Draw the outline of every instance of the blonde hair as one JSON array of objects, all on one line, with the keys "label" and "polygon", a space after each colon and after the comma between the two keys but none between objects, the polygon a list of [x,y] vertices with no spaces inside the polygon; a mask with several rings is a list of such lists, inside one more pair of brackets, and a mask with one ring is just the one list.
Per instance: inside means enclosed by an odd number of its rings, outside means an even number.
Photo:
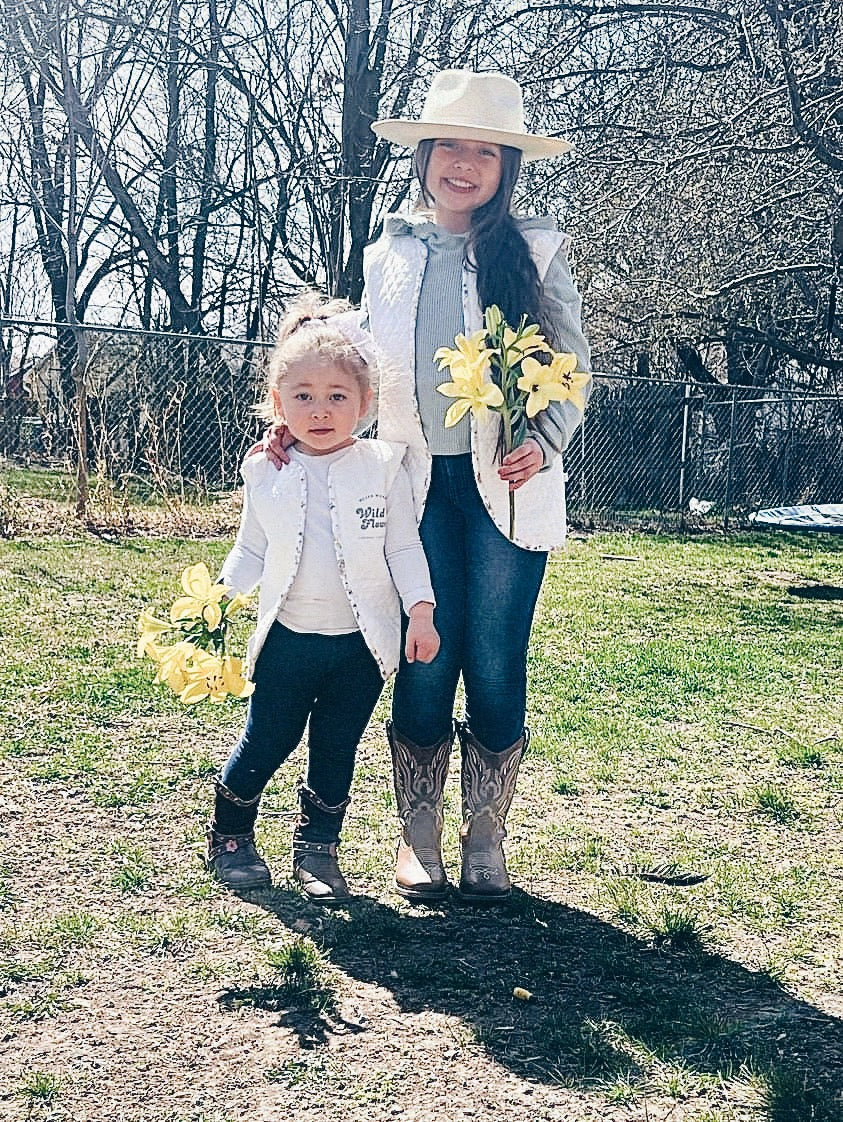
[{"label": "blonde hair", "polygon": [[276,343],[269,360],[266,393],[264,399],[256,408],[257,415],[272,422],[276,416],[273,392],[284,380],[291,364],[306,356],[333,362],[356,380],[364,400],[373,387],[376,372],[344,331],[335,323],[331,322],[333,317],[354,311],[349,301],[338,299],[326,300],[315,292],[306,292],[289,305],[280,325]]}]

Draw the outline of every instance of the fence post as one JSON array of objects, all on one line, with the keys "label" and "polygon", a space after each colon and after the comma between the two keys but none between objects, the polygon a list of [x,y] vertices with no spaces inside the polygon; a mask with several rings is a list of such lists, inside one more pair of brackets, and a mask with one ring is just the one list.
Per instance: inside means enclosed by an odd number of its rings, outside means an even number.
[{"label": "fence post", "polygon": [[586,426],[586,415],[584,412],[580,425],[580,451],[581,455],[580,470],[580,477],[581,499],[583,511],[587,509],[586,498],[586,438],[585,434]]},{"label": "fence post", "polygon": [[723,531],[728,530],[728,526],[732,487],[732,471],[736,424],[736,407],[737,391],[733,386],[732,391],[730,418],[730,431],[727,464],[727,470],[726,489],[724,502]]},{"label": "fence post", "polygon": [[680,516],[680,529],[685,529],[685,503],[684,499],[688,441],[689,413],[691,389],[690,383],[684,382],[685,389],[683,407],[682,437],[680,459],[679,488],[678,500]]},{"label": "fence post", "polygon": [[75,430],[77,459],[76,470],[76,501],[75,508],[77,517],[81,519],[86,518],[89,496],[88,451],[87,373],[88,341],[84,332],[74,323],[73,330],[76,347],[74,374],[75,396]]},{"label": "fence post", "polygon": [[791,458],[794,437],[793,428],[793,400],[792,395],[788,394],[787,401],[788,405],[787,412],[787,430],[784,449],[783,466],[779,496],[779,502],[782,506],[788,501]]}]

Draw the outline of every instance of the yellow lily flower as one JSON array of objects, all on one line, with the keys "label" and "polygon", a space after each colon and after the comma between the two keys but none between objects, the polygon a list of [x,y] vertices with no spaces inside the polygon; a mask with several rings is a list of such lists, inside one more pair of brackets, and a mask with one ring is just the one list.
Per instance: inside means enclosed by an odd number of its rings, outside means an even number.
[{"label": "yellow lily flower", "polygon": [[[503,337],[503,347],[508,352],[514,350],[519,357],[540,352],[553,353],[551,347],[547,344],[546,340],[538,331],[537,325],[531,325],[518,339],[518,333],[508,326],[504,328]],[[515,358],[512,362],[513,366],[519,359]]]},{"label": "yellow lily flower", "polygon": [[544,365],[528,355],[521,362],[522,373],[517,382],[518,388],[527,393],[526,412],[530,419],[548,406],[551,400],[561,401],[570,400],[580,411],[585,409],[583,390],[590,380],[590,374],[576,371],[577,359],[573,353],[556,353],[550,365]]},{"label": "yellow lily flower", "polygon": [[225,585],[213,582],[204,561],[185,568],[182,574],[181,582],[186,595],[177,599],[170,608],[170,616],[173,623],[187,619],[202,618],[212,632],[218,627],[222,618],[222,611],[219,602],[230,591]]},{"label": "yellow lily flower", "polygon": [[158,619],[148,609],[144,609],[138,618],[137,629],[139,637],[136,650],[137,658],[149,653],[149,648],[153,646],[155,638],[170,630],[172,626],[170,622]]},{"label": "yellow lily flower", "polygon": [[188,641],[182,641],[169,647],[157,648],[159,669],[154,680],[159,683],[165,683],[176,693],[180,693],[188,683],[191,672],[190,660],[198,653],[196,647]]},{"label": "yellow lily flower", "polygon": [[[207,566],[201,562],[184,569],[181,576],[183,595],[176,600],[162,620],[147,608],[140,613],[137,624],[137,655],[148,657],[157,664],[154,679],[157,684],[165,684],[188,705],[206,699],[218,701],[230,695],[245,699],[254,691],[254,685],[243,677],[241,660],[227,653],[230,618],[251,602],[249,597],[239,593],[232,595],[229,586],[213,582]],[[174,633],[163,642],[161,637],[170,632]]]},{"label": "yellow lily flower", "polygon": [[254,689],[253,683],[247,681],[242,677],[240,660],[227,656],[223,658],[200,651],[196,651],[193,664],[188,670],[187,681],[180,693],[180,700],[186,704],[194,704],[205,699],[215,702],[221,701],[230,694],[241,697],[248,696]]},{"label": "yellow lily flower", "polygon": [[438,348],[433,357],[439,364],[439,370],[449,368],[454,379],[473,376],[475,372],[481,372],[488,367],[490,356],[494,353],[485,346],[486,331],[482,329],[467,337],[460,333],[455,338],[456,348],[452,349],[444,347]]},{"label": "yellow lily flower", "polygon": [[238,593],[229,600],[225,607],[224,612],[225,617],[228,618],[235,614],[250,603],[250,597]]},{"label": "yellow lily flower", "polygon": [[189,668],[185,686],[180,692],[180,700],[187,705],[195,704],[205,699],[215,702],[223,701],[227,695],[232,695],[241,698],[247,697],[254,691],[254,683],[243,678],[241,659],[226,655],[222,658],[197,650],[193,666]]},{"label": "yellow lily flower", "polygon": [[253,682],[244,678],[242,672],[242,659],[227,655],[223,658],[222,667],[222,674],[226,689],[229,694],[241,698],[249,697],[253,692],[255,687]]},{"label": "yellow lily flower", "polygon": [[456,425],[470,409],[481,420],[486,420],[487,408],[496,408],[503,403],[503,395],[499,387],[492,382],[484,382],[482,371],[478,369],[466,376],[454,374],[454,380],[436,387],[437,391],[448,397],[457,398],[447,410],[444,423],[446,428]]},{"label": "yellow lily flower", "polygon": [[149,641],[145,644],[143,652],[139,652],[139,657],[143,654],[155,662],[160,662],[164,652],[169,649],[167,646],[155,643],[149,637]]},{"label": "yellow lily flower", "polygon": [[505,322],[500,308],[496,305],[491,305],[486,308],[484,315],[484,320],[486,327],[487,334],[493,336],[497,333],[501,325]]}]

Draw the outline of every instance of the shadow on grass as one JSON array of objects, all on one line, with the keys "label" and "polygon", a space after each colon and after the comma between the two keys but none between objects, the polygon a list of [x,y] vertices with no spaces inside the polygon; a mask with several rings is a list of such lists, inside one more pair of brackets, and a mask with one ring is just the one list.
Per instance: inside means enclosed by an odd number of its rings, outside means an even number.
[{"label": "shadow on grass", "polygon": [[[843,1022],[787,994],[774,980],[697,947],[683,952],[660,950],[590,915],[518,890],[504,910],[473,909],[451,901],[435,909],[396,910],[380,901],[361,896],[340,911],[326,913],[304,904],[297,893],[276,889],[252,899],[291,929],[304,915],[321,918],[321,935],[314,935],[329,961],[353,978],[390,990],[404,1012],[431,1010],[460,1018],[489,1056],[518,1075],[576,1088],[601,1089],[614,1082],[643,1083],[656,1061],[686,1073],[726,1079],[755,1076],[765,1089],[767,1115],[772,1122],[841,1122],[843,1058]],[[330,1015],[315,1008],[292,1010],[288,1003],[282,1021],[317,1043],[330,1031]],[[514,986],[534,994],[528,1003],[514,998]],[[342,1022],[339,1031],[359,1028]]]},{"label": "shadow on grass", "polygon": [[328,986],[318,983],[311,987],[303,987],[292,993],[289,986],[270,982],[231,989],[220,995],[218,999],[221,1010],[234,1011],[241,1007],[247,1006],[280,1015],[277,1023],[294,1033],[301,1047],[311,1048],[326,1044],[330,1035],[336,1032],[353,1033],[365,1031],[363,1025],[341,1018],[333,991]]},{"label": "shadow on grass", "polygon": [[805,599],[830,600],[843,600],[843,587],[823,584],[812,584],[808,585],[790,585],[787,590],[790,595]]}]

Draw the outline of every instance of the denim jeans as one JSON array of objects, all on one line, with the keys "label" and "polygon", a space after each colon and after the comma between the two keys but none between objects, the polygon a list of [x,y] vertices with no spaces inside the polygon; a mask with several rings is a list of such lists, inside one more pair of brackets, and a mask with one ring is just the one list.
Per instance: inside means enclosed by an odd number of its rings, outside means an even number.
[{"label": "denim jeans", "polygon": [[[254,676],[255,689],[250,699],[245,728],[220,777],[223,784],[241,800],[250,800],[261,794],[273,774],[298,745],[309,718],[307,785],[326,805],[336,806],[345,800],[350,790],[357,747],[384,685],[380,671],[360,632],[336,636],[294,632],[275,622],[257,659]],[[254,824],[256,808],[242,808],[222,797],[216,798],[215,827],[222,834],[245,832]],[[318,812],[313,813],[314,836],[319,834]]]},{"label": "denim jeans", "polygon": [[441,638],[441,649],[432,663],[408,663],[402,658],[394,688],[393,720],[397,733],[419,745],[430,746],[450,732],[458,680],[462,673],[466,702],[466,718],[475,737],[490,751],[502,752],[522,736],[525,720],[527,651],[533,616],[547,561],[547,553],[524,550],[510,542],[494,525],[477,490],[470,455],[433,456],[432,479],[419,531],[429,563],[436,602],[434,621]]}]

